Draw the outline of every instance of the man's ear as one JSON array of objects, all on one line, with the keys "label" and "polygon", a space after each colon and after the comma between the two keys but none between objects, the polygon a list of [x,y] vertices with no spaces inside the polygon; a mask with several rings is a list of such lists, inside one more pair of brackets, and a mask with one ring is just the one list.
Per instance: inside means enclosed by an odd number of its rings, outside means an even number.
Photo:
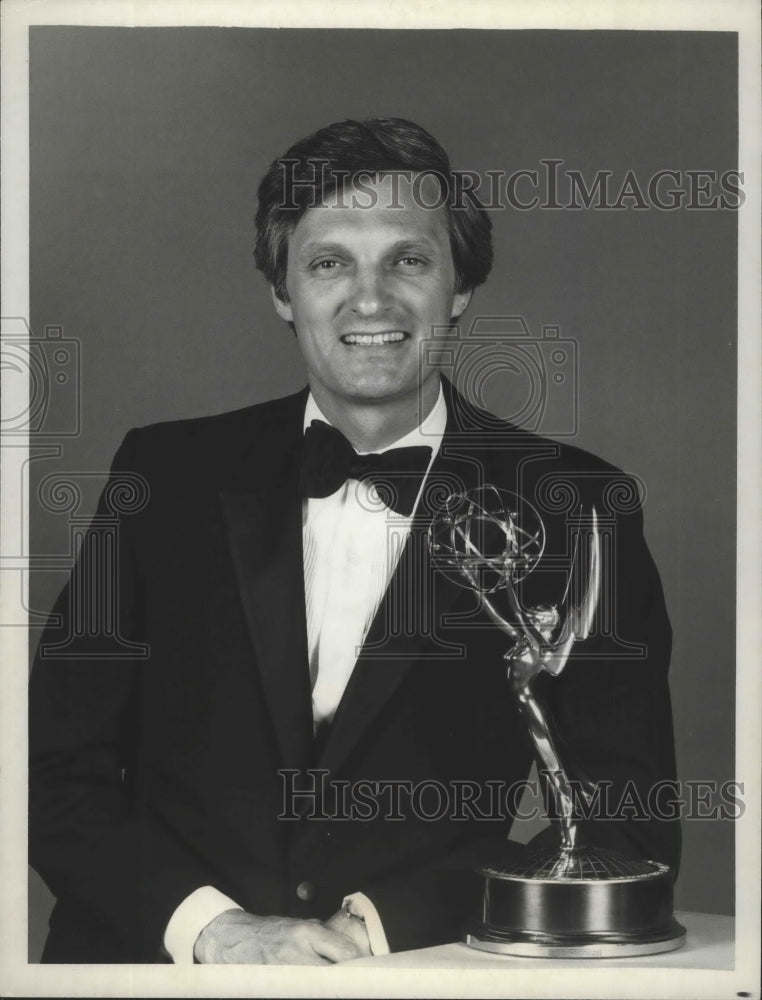
[{"label": "man's ear", "polygon": [[290,303],[281,299],[278,295],[274,286],[271,286],[271,295],[275,309],[278,315],[287,322],[292,323],[293,321],[293,312]]},{"label": "man's ear", "polygon": [[467,291],[455,293],[451,311],[451,318],[456,319],[460,317],[469,304],[471,299],[473,290],[471,289],[465,290]]}]

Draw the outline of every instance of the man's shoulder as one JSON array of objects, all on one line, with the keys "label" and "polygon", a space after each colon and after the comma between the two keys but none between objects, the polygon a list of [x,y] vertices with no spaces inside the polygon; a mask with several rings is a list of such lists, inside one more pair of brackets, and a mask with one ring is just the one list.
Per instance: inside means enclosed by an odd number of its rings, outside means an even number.
[{"label": "man's shoulder", "polygon": [[459,446],[469,447],[475,452],[494,455],[498,461],[508,456],[528,462],[535,462],[540,466],[549,465],[557,469],[575,470],[623,476],[622,470],[609,461],[569,440],[550,437],[498,416],[473,403],[450,385],[445,385],[451,419],[451,439],[457,442]]},{"label": "man's shoulder", "polygon": [[535,499],[549,510],[576,509],[580,503],[602,503],[623,512],[635,511],[642,501],[641,488],[638,478],[591,451],[569,442],[556,440],[515,426],[498,436],[499,446],[485,456],[485,466],[493,468],[495,479],[501,479],[501,470],[511,470],[518,493]]},{"label": "man's shoulder", "polygon": [[292,395],[217,414],[154,423],[134,428],[128,432],[114,460],[113,472],[128,470],[140,474],[156,488],[161,482],[173,490],[206,486],[213,488],[224,485],[236,470],[271,466],[280,454],[287,453],[301,434],[304,406],[307,393],[306,389]]},{"label": "man's shoulder", "polygon": [[478,464],[482,481],[514,491],[538,504],[549,512],[571,510],[591,504],[621,513],[634,513],[643,501],[643,489],[638,477],[569,440],[551,438],[498,417],[470,403],[457,392],[452,395],[453,431],[449,438],[451,448]]},{"label": "man's shoulder", "polygon": [[161,450],[186,446],[208,448],[234,448],[288,429],[299,422],[303,413],[307,390],[303,389],[296,393],[233,410],[207,415],[157,422],[134,428],[130,433],[139,443],[142,449]]}]

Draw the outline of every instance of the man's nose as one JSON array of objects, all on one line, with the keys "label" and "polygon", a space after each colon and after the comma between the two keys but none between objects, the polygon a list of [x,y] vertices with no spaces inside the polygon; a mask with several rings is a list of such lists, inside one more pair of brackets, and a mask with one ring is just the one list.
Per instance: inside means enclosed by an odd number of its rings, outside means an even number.
[{"label": "man's nose", "polygon": [[388,279],[380,268],[368,267],[359,269],[356,274],[350,298],[350,309],[361,316],[372,316],[388,309],[392,301],[391,291]]}]

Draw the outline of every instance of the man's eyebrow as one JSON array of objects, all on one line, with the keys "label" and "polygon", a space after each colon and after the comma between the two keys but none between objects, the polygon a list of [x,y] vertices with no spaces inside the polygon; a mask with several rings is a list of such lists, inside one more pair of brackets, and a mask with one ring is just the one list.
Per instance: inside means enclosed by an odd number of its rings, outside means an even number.
[{"label": "man's eyebrow", "polygon": [[390,253],[397,253],[406,250],[424,250],[428,252],[437,251],[438,253],[439,248],[436,242],[425,236],[410,238],[397,241],[390,249]]},{"label": "man's eyebrow", "polygon": [[305,244],[300,248],[298,256],[302,258],[308,257],[317,253],[323,253],[327,252],[340,253],[346,252],[347,248],[339,242],[331,241],[313,240]]}]

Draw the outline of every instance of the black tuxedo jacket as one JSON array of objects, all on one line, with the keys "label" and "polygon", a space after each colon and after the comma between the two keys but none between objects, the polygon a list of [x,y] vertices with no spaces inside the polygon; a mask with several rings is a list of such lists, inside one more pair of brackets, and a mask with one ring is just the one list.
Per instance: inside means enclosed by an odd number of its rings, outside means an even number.
[{"label": "black tuxedo jacket", "polygon": [[[544,685],[561,735],[584,773],[646,802],[650,786],[675,774],[667,671],[671,639],[659,579],[642,536],[640,507],[630,479],[592,455],[539,438],[473,409],[447,384],[448,426],[406,547],[328,733],[313,738],[306,640],[302,554],[302,505],[298,488],[305,392],[232,413],[132,430],[125,438],[80,557],[41,641],[30,683],[30,860],[57,897],[44,962],[159,962],[164,928],[177,905],[199,886],[213,885],[253,913],[328,918],[348,892],[364,891],[379,910],[392,951],[454,940],[462,920],[478,903],[480,888],[471,868],[491,843],[504,844],[508,824],[496,809],[458,807],[456,788],[483,789],[487,781],[507,783],[527,777],[532,757],[506,686],[502,658],[508,640],[479,614],[474,595],[431,567],[425,539],[431,512],[449,492],[488,482],[519,493],[535,505],[547,525],[546,569],[526,578],[526,602],[558,602],[569,560],[569,523],[581,505],[599,510],[604,554],[603,589],[595,634],[578,646],[562,674]],[[594,842],[676,865],[680,840],[676,824],[636,815],[637,804],[623,818],[590,820]],[[362,783],[366,806],[336,819],[340,787],[351,806]],[[324,793],[286,800],[286,789],[321,786],[309,768],[321,768]],[[394,804],[388,781],[419,790],[415,809],[404,795]],[[451,798],[443,816],[437,787]]]}]

